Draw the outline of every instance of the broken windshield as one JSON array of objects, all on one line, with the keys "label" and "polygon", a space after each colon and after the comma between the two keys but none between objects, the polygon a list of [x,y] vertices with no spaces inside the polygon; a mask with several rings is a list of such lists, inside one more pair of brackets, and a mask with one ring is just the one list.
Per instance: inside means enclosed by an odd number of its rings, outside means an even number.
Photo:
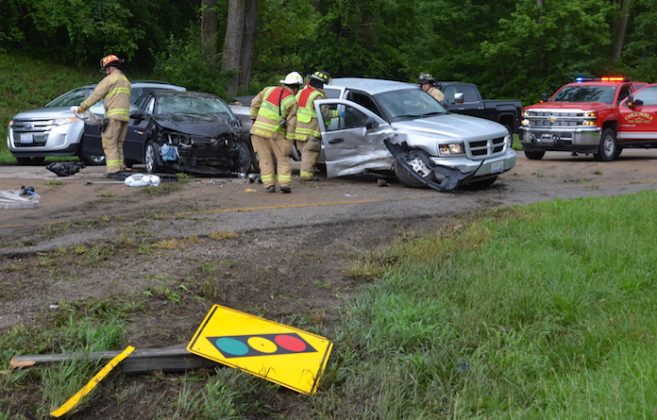
[{"label": "broken windshield", "polygon": [[602,102],[610,104],[613,102],[616,86],[566,86],[556,94],[552,101],[555,102]]},{"label": "broken windshield", "polygon": [[155,114],[169,114],[173,113],[188,114],[196,114],[223,113],[230,114],[228,107],[224,102],[217,98],[192,96],[188,95],[168,95],[160,97],[156,105]]},{"label": "broken windshield", "polygon": [[420,89],[409,89],[388,92],[376,95],[377,101],[390,117],[392,121],[421,118],[448,113],[441,104],[428,94]]}]

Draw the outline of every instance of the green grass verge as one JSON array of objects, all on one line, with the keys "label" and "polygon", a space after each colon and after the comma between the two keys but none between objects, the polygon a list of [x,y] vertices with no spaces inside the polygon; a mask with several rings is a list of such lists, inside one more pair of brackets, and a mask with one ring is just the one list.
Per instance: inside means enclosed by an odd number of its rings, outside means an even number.
[{"label": "green grass verge", "polygon": [[389,250],[382,261],[393,262],[382,278],[370,286],[365,294],[345,312],[343,326],[337,337],[334,355],[315,406],[321,417],[351,418],[651,418],[657,405],[657,348],[654,343],[657,332],[657,254],[653,251],[657,230],[653,211],[657,206],[657,192],[648,192],[620,197],[547,202],[512,211],[512,217],[490,217],[456,233],[428,236]]}]

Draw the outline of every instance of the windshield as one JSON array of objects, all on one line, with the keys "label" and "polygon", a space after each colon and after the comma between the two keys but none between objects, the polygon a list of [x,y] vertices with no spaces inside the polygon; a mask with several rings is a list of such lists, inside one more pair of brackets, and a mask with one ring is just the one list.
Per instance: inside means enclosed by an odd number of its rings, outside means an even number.
[{"label": "windshield", "polygon": [[393,121],[398,120],[419,118],[448,113],[441,104],[428,94],[420,89],[403,90],[393,91],[376,95],[379,104],[390,117]]},{"label": "windshield", "polygon": [[554,102],[602,102],[611,104],[613,101],[616,88],[615,86],[566,86],[559,91],[552,100]]},{"label": "windshield", "polygon": [[219,98],[192,96],[184,95],[173,95],[169,96],[161,96],[158,101],[154,113],[156,114],[185,113],[200,114],[217,113],[222,113],[231,114],[228,106]]},{"label": "windshield", "polygon": [[81,104],[91,93],[93,89],[75,89],[77,90],[70,91],[58,97],[44,106],[46,107],[64,107],[77,106]]}]

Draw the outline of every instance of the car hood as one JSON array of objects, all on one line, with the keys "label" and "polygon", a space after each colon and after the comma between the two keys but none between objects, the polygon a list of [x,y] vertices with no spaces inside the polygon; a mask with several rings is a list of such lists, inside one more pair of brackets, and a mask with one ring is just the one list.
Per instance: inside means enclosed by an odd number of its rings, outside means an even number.
[{"label": "car hood", "polygon": [[174,131],[191,135],[213,138],[218,136],[227,132],[236,132],[230,122],[231,118],[223,114],[162,114],[154,117],[155,122],[163,128]]},{"label": "car hood", "polygon": [[544,103],[532,105],[525,108],[525,110],[537,110],[556,111],[563,110],[567,111],[572,110],[588,111],[593,110],[601,110],[613,107],[611,105],[603,102],[546,102]]},{"label": "car hood", "polygon": [[469,140],[486,139],[493,137],[502,137],[508,134],[507,129],[502,125],[492,121],[465,115],[448,113],[431,117],[411,120],[392,122],[392,127],[400,131],[407,132],[413,132],[438,136],[447,139]]},{"label": "car hood", "polygon": [[42,119],[63,118],[72,116],[73,114],[70,109],[70,107],[43,107],[37,109],[21,112],[17,114],[12,118],[17,119]]}]

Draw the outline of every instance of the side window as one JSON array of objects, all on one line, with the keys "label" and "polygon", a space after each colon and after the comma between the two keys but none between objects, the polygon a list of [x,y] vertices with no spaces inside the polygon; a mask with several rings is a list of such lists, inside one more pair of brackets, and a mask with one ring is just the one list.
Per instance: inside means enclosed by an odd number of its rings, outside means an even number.
[{"label": "side window", "polygon": [[145,110],[146,113],[150,115],[152,115],[154,111],[155,102],[155,98],[151,97],[147,104]]},{"label": "side window", "polygon": [[344,108],[344,118],[340,117],[331,118],[330,121],[329,126],[325,131],[333,131],[363,127],[367,124],[368,117],[363,113],[351,106],[340,105],[340,108]]},{"label": "side window", "polygon": [[338,99],[340,96],[341,91],[338,89],[325,88],[324,90],[326,94],[326,98],[329,99]]},{"label": "side window", "polygon": [[383,118],[382,114],[370,96],[366,94],[360,92],[350,91],[347,96],[347,99],[360,105],[371,111],[379,116]]},{"label": "side window", "polygon": [[618,98],[617,103],[619,103],[628,96],[629,96],[630,92],[630,85],[625,85],[621,87]]},{"label": "side window", "polygon": [[479,96],[475,87],[471,85],[449,85],[451,86],[446,86],[441,90],[445,96],[446,103],[455,103],[455,94],[459,93],[463,94],[463,102],[466,103],[479,102]]},{"label": "side window", "polygon": [[132,103],[136,103],[137,99],[144,93],[144,90],[142,88],[138,88],[132,87],[130,101]]},{"label": "side window", "polygon": [[643,105],[653,106],[657,104],[657,87],[652,87],[646,88],[638,92],[634,95],[634,99],[643,101]]}]

